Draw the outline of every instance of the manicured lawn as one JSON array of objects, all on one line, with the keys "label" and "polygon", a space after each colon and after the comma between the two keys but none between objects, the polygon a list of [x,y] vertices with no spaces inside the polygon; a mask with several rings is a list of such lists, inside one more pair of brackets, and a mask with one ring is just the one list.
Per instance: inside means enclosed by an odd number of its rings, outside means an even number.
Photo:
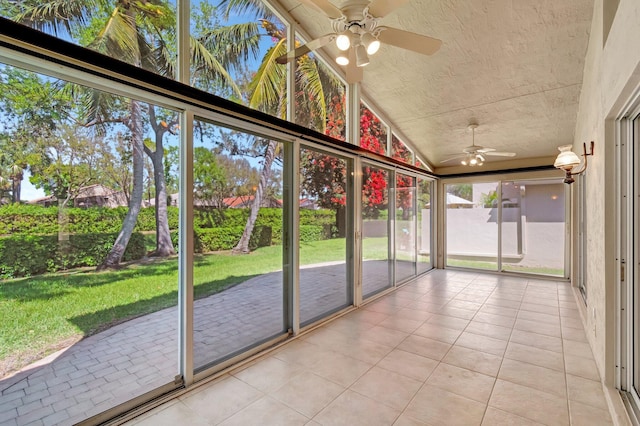
[{"label": "manicured lawn", "polygon": [[[0,281],[0,376],[36,360],[76,340],[103,330],[118,323],[177,304],[178,268],[178,258],[174,258],[129,265],[118,271],[96,272],[92,269],[67,273],[51,274],[21,279]],[[252,277],[282,269],[282,246],[274,246],[259,249],[248,255],[234,255],[228,252],[197,256],[195,260],[194,277],[194,291],[196,298],[207,296],[244,281]],[[301,244],[301,257],[308,264],[344,259],[345,247],[344,239]]]},{"label": "manicured lawn", "polygon": [[[514,272],[538,274],[563,277],[564,273],[563,269],[552,268],[519,266],[515,265],[503,264],[503,269],[506,271]],[[488,262],[467,260],[451,259],[447,259],[447,266],[461,267],[494,271],[497,271],[497,262]]]}]

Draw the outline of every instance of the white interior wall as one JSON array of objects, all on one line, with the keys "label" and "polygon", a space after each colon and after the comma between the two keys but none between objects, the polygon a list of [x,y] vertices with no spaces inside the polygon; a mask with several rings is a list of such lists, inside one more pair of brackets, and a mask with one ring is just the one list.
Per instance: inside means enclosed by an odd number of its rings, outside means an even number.
[{"label": "white interior wall", "polygon": [[[640,0],[596,0],[586,61],[574,142],[574,152],[582,152],[582,142],[595,141],[595,155],[589,158],[589,165],[586,174],[586,205],[590,211],[587,216],[586,247],[586,280],[588,299],[584,310],[587,334],[598,367],[607,387],[613,390],[615,374],[615,324],[617,272],[615,265],[615,234],[616,230],[615,203],[615,172],[614,153],[615,140],[611,125],[632,93],[640,83],[640,50],[637,43],[640,38]],[[603,27],[604,11],[615,7],[614,2],[618,7],[605,44],[603,38]],[[573,208],[573,266],[572,277],[577,277],[576,269],[579,264],[576,258],[577,214]],[[574,207],[578,191],[574,188],[572,198]]]}]

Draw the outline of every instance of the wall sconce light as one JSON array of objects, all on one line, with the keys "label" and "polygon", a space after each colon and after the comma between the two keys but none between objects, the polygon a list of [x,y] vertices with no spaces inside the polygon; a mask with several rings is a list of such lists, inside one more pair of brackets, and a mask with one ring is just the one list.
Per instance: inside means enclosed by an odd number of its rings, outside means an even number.
[{"label": "wall sconce light", "polygon": [[569,184],[574,182],[573,176],[584,172],[587,167],[587,156],[593,155],[594,143],[592,140],[590,146],[590,150],[587,154],[586,143],[583,143],[583,152],[582,157],[584,158],[584,162],[581,161],[577,154],[571,151],[572,145],[566,145],[558,147],[560,153],[554,163],[554,167],[565,171],[565,176],[564,183]]}]

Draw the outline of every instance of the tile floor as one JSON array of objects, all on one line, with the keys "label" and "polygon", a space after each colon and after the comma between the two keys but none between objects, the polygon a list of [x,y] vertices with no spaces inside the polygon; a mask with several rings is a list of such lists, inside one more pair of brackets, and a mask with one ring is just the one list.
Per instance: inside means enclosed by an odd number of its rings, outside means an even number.
[{"label": "tile floor", "polygon": [[252,362],[131,421],[131,425],[403,425],[612,425],[591,351],[586,339],[572,290],[567,283],[464,272],[437,270],[383,297],[296,339]]}]

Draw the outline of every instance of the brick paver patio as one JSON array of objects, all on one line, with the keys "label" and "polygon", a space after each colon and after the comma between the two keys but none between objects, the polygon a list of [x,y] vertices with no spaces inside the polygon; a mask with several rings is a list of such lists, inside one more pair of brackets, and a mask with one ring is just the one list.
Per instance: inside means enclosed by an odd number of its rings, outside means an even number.
[{"label": "brick paver patio", "polygon": [[[68,348],[25,369],[16,375],[0,380],[0,425],[49,425],[72,424],[97,414],[172,381],[178,373],[178,312],[176,306],[128,321],[82,340]],[[195,301],[194,305],[194,364],[196,368],[214,362],[265,339],[283,333],[282,308],[283,304],[282,275],[280,271],[253,278],[217,294]],[[301,317],[304,322],[346,305],[345,264],[319,266],[300,269]],[[388,263],[370,261],[364,269],[366,275],[363,279],[364,294],[387,286]]]}]

